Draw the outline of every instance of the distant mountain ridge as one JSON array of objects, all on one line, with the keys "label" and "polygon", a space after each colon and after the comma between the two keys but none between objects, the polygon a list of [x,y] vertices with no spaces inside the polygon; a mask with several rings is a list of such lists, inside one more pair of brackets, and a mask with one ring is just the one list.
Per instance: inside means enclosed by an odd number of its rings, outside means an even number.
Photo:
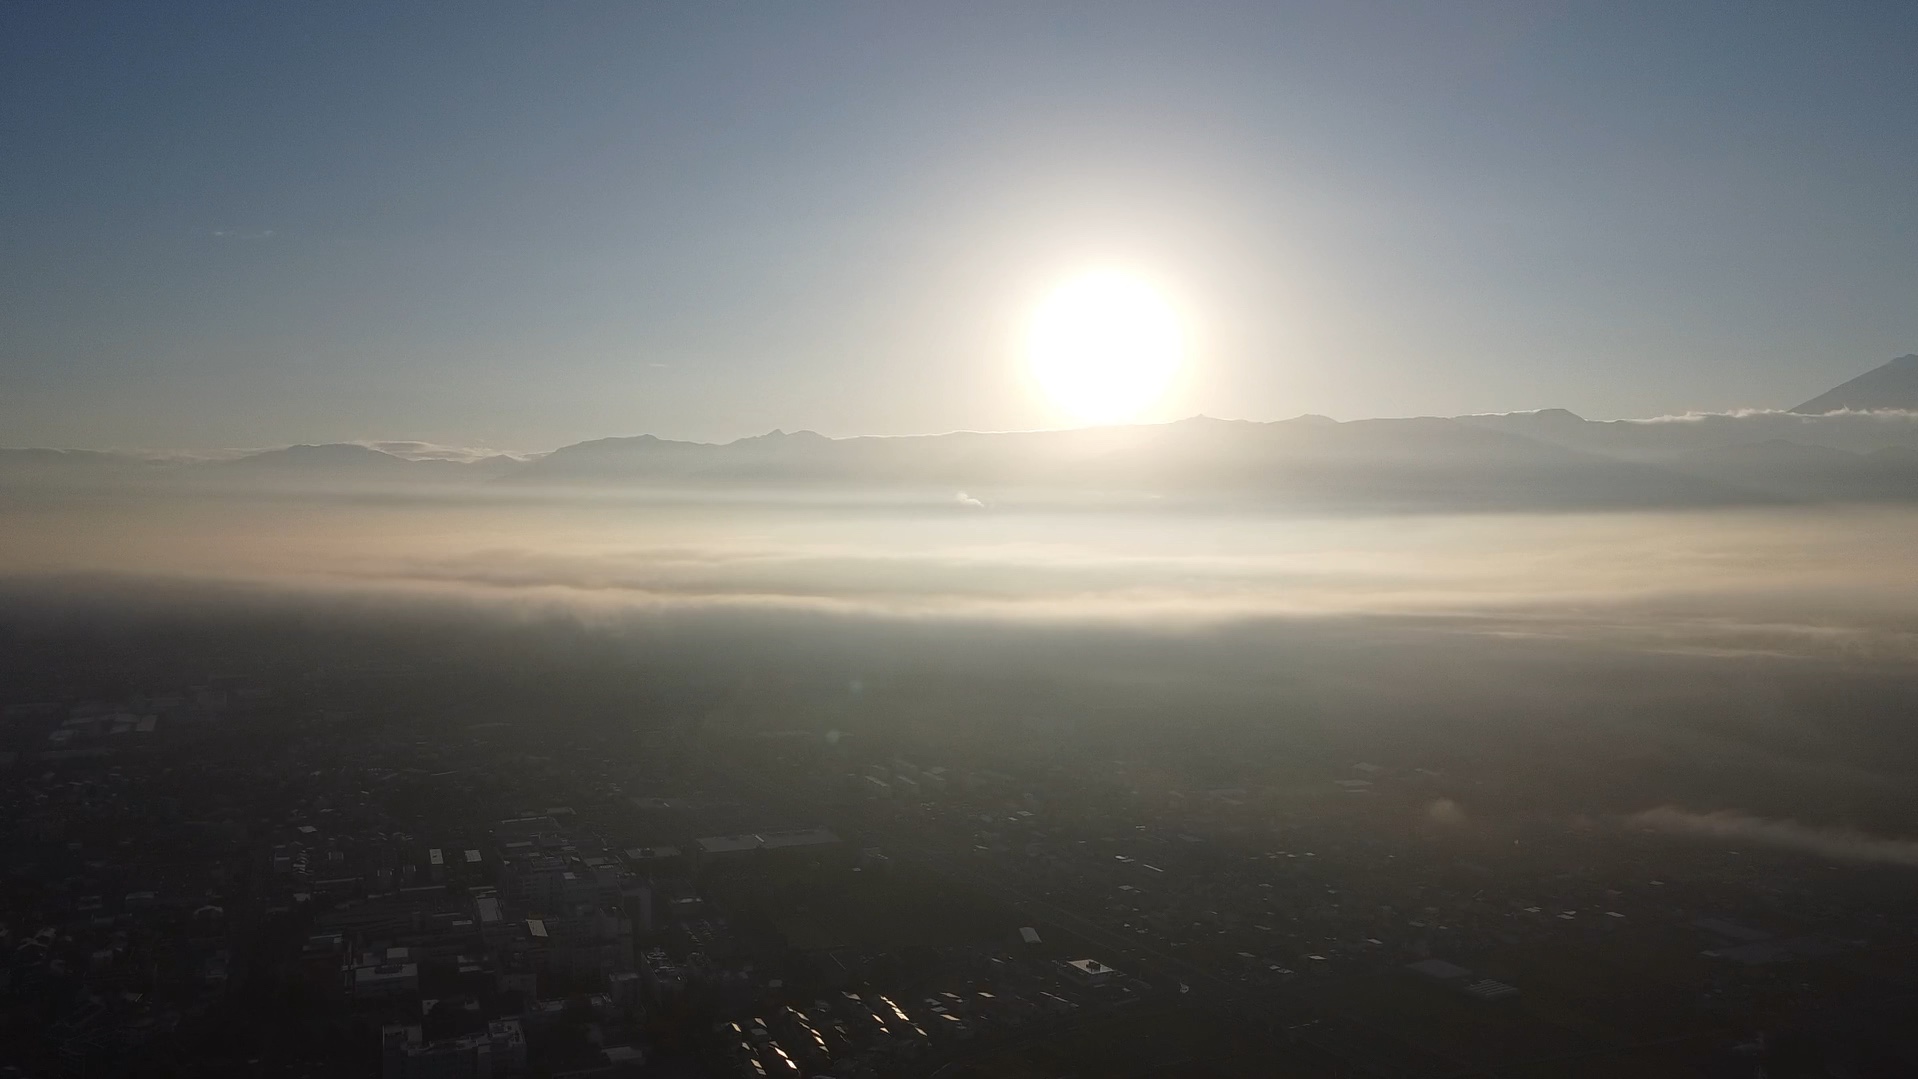
[{"label": "distant mountain ridge", "polygon": [[680,488],[857,488],[1019,493],[1056,492],[1144,496],[1176,503],[1235,501],[1391,508],[1664,505],[1737,502],[1741,496],[1688,476],[1439,418],[1387,419],[1336,423],[1317,416],[1266,423],[1197,417],[1168,424],[1050,431],[833,439],[806,432],[772,435],[720,445],[672,442],[651,438],[600,440],[557,451],[501,481],[514,486]]},{"label": "distant mountain ridge", "polygon": [[1843,410],[1918,410],[1918,354],[1907,354],[1846,382],[1831,390],[1795,407],[1791,411],[1801,413],[1820,414]]},{"label": "distant mountain ridge", "polygon": [[507,496],[535,491],[861,491],[891,497],[967,504],[1120,498],[1160,505],[1258,504],[1340,509],[1446,511],[1600,509],[1790,502],[1918,501],[1918,408],[1884,403],[1918,399],[1918,357],[1906,355],[1791,411],[1712,414],[1644,420],[1589,421],[1563,409],[1472,416],[1335,421],[1316,415],[1266,423],[1198,417],[1166,424],[1045,431],[833,438],[808,431],[775,431],[722,444],[676,441],[645,435],[588,440],[534,458],[403,456],[358,443],[289,446],[216,461],[155,461],[132,455],[79,450],[0,450],[0,487],[173,489],[185,491],[326,491],[456,489]]}]

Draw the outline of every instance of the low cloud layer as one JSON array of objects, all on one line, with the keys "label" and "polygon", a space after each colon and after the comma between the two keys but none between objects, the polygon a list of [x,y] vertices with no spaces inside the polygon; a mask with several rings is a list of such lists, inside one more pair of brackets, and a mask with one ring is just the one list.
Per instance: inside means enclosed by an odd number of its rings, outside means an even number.
[{"label": "low cloud layer", "polygon": [[1889,447],[1918,445],[1918,412],[1893,409],[1804,414],[1780,410],[1748,409],[1723,412],[1693,412],[1645,419],[1617,421],[1618,427],[1674,449],[1702,449],[1779,440],[1865,453],[1878,451]]},{"label": "low cloud layer", "polygon": [[1737,422],[1750,424],[1772,423],[1783,429],[1799,430],[1873,425],[1881,428],[1918,424],[1918,412],[1902,409],[1839,410],[1825,413],[1802,413],[1778,409],[1747,408],[1719,411],[1694,411],[1641,419],[1628,419],[1620,422],[1653,424],[1681,422],[1690,423]]},{"label": "low cloud layer", "polygon": [[0,509],[0,577],[111,574],[250,583],[311,590],[458,594],[476,601],[594,609],[682,607],[801,609],[892,617],[1111,622],[1174,632],[1258,619],[1396,618],[1456,632],[1694,655],[1796,657],[1905,663],[1918,659],[1918,571],[1904,555],[1918,513],[1912,510],[1350,518],[1272,514],[1213,516],[1140,512],[1017,512],[956,505],[753,505],[671,502],[328,500],[203,498],[24,501]]},{"label": "low cloud layer", "polygon": [[[795,698],[773,671],[841,693],[849,682],[893,687],[882,709],[889,720],[1014,739],[1048,722],[1289,732],[1342,744],[1332,760],[1380,760],[1424,746],[1440,770],[1460,747],[1510,758],[1505,773],[1554,811],[1627,814],[1649,804],[1736,805],[1777,819],[1806,814],[1838,797],[1888,808],[1853,818],[1895,834],[1915,760],[1895,719],[1918,707],[1918,569],[1906,555],[1918,510],[1367,517],[956,507],[949,489],[918,504],[526,498],[80,496],[0,502],[0,629],[41,619],[87,634],[127,611],[162,628],[195,611],[237,610],[324,641],[385,633],[460,650],[493,634],[548,655],[598,654],[711,672],[714,685],[765,685],[740,707],[789,724]],[[1678,831],[1759,829],[1772,842],[1887,861],[1904,845],[1760,820],[1667,811],[1639,823]],[[1473,788],[1468,826],[1510,813],[1509,791]],[[1459,805],[1422,799],[1407,810],[1435,830],[1467,820]],[[1607,768],[1645,780],[1617,790],[1590,780]]]},{"label": "low cloud layer", "polygon": [[1628,460],[1671,461],[1693,453],[1776,442],[1840,449],[1853,453],[1872,453],[1896,447],[1918,448],[1918,412],[1894,409],[1806,414],[1774,409],[1740,409],[1716,412],[1698,411],[1645,418],[1598,421],[1584,420],[1562,409],[1462,417],[1460,422],[1521,435],[1549,443]]},{"label": "low cloud layer", "polygon": [[372,449],[414,461],[434,460],[464,462],[471,462],[498,456],[519,456],[505,451],[482,447],[452,446],[416,440],[381,440],[356,443]]},{"label": "low cloud layer", "polygon": [[1881,837],[1848,829],[1807,826],[1791,820],[1769,820],[1733,811],[1698,813],[1671,806],[1664,806],[1630,816],[1631,826],[1667,833],[1717,841],[1756,844],[1803,852],[1838,861],[1918,866],[1918,840]]}]

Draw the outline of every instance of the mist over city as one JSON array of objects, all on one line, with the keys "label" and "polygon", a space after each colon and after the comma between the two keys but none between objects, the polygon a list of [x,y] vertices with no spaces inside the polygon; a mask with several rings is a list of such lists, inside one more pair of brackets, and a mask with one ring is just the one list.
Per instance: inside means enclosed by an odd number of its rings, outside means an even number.
[{"label": "mist over city", "polygon": [[319,7],[109,4],[0,10],[0,716],[0,1076],[735,1076],[744,1079],[1123,1079],[1911,1076],[1918,1066],[1918,269],[1916,17],[1903,5],[966,5]]}]

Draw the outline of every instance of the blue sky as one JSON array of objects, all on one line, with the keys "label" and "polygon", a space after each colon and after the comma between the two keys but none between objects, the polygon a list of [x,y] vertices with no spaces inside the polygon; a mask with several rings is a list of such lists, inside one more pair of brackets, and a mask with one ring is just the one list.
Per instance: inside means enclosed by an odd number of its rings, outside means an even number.
[{"label": "blue sky", "polygon": [[1187,379],[1160,412],[1257,417],[1437,414],[1559,406],[1597,417],[1791,404],[1918,345],[1918,6],[1910,4],[966,4],[5,5],[0,20],[0,444],[196,448],[393,437],[532,450],[616,433],[723,439],[779,427],[849,434],[1043,426],[1056,419],[1019,378],[1019,327],[1045,289],[1087,265],[1123,264],[1158,280],[1188,317],[1194,350]]}]

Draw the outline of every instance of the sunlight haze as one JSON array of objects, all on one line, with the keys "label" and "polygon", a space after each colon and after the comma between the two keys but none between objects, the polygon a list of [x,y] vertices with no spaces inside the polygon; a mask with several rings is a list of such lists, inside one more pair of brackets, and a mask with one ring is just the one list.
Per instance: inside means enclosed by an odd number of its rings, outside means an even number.
[{"label": "sunlight haze", "polygon": [[1918,3],[1691,0],[967,0],[876,2],[12,0],[0,22],[0,1076],[339,1079],[1910,1079],[1918,1062]]},{"label": "sunlight haze", "polygon": [[0,425],[7,445],[201,450],[392,438],[533,452],[611,434],[722,441],[779,428],[845,435],[1029,429],[1061,422],[1057,403],[1026,389],[1021,340],[1034,301],[1086,267],[1128,265],[1169,283],[1203,323],[1203,362],[1158,418],[1440,415],[1560,407],[1599,419],[1791,404],[1914,346],[1917,136],[1909,5],[1668,5],[986,4],[798,6],[738,18],[706,5],[508,6],[469,18],[383,5],[239,9],[207,4],[11,4],[0,44],[1,232]]}]

